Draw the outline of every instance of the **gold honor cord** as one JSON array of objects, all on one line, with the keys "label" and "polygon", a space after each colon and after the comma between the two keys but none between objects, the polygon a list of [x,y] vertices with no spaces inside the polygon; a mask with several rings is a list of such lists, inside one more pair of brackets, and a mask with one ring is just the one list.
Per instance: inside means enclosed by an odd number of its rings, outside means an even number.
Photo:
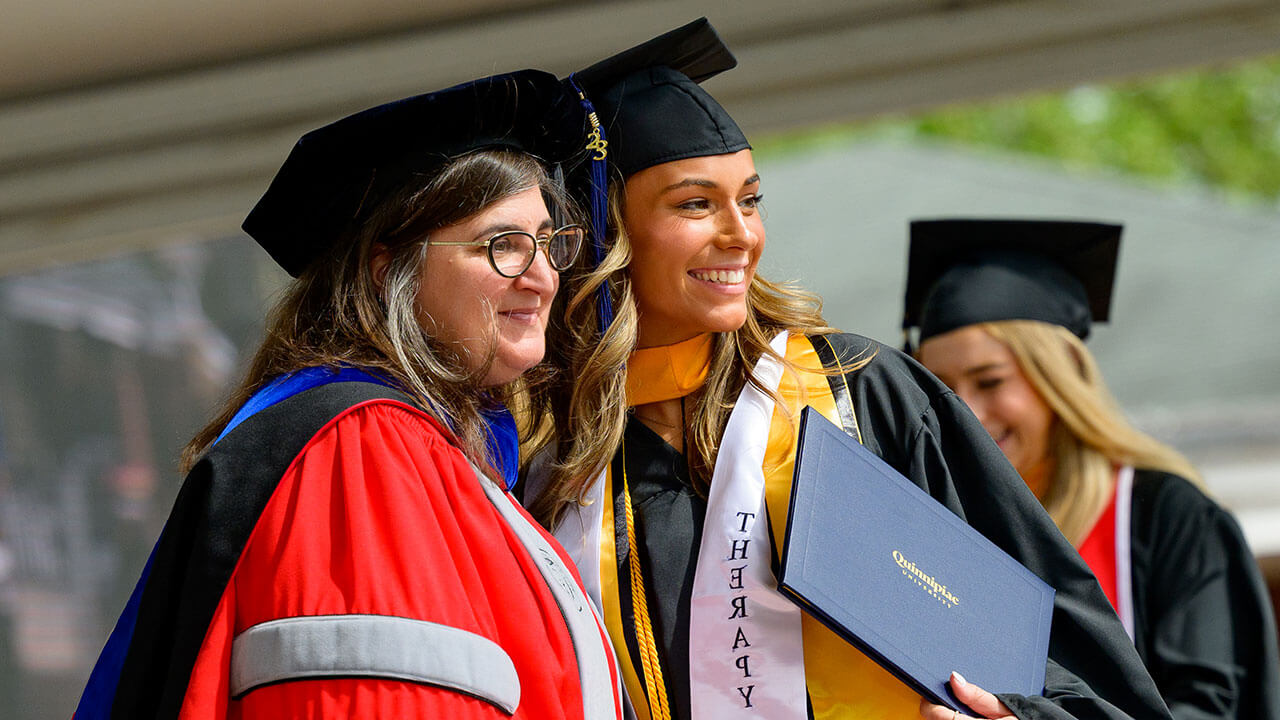
[{"label": "gold honor cord", "polygon": [[644,677],[646,693],[651,712],[652,720],[671,720],[666,692],[650,618],[641,571],[634,525],[634,518],[626,472],[625,443],[622,453],[622,473],[625,516],[629,553],[630,582],[635,630]]}]

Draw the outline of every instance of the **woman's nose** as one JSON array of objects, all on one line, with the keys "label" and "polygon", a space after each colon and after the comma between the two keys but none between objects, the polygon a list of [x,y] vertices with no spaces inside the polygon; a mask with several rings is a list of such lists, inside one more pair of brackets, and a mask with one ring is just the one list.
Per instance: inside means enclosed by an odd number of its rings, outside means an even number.
[{"label": "woman's nose", "polygon": [[554,293],[558,286],[558,272],[550,265],[549,251],[546,245],[535,247],[534,256],[530,265],[523,274],[514,279],[516,285],[543,292]]},{"label": "woman's nose", "polygon": [[760,241],[759,233],[760,229],[758,225],[750,222],[750,218],[744,210],[735,203],[723,211],[720,232],[720,241],[723,247],[740,247],[747,250],[752,250]]}]

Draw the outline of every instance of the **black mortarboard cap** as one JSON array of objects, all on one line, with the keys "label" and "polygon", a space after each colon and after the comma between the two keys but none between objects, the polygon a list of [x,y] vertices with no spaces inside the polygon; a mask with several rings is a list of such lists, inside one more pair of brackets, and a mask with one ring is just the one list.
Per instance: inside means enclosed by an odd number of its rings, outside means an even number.
[{"label": "black mortarboard cap", "polygon": [[573,73],[569,81],[584,93],[604,127],[609,161],[626,177],[642,169],[665,162],[694,157],[732,153],[751,147],[740,129],[724,109],[698,83],[738,64],[707,18],[701,18]]},{"label": "black mortarboard cap", "polygon": [[586,137],[586,118],[578,102],[552,74],[534,70],[524,70],[472,81],[432,93],[414,96],[368,109],[307,133],[297,142],[267,190],[243,223],[243,229],[294,277],[348,229],[360,213],[398,190],[411,177],[432,173],[454,157],[479,149],[508,148],[527,152],[550,164],[568,161],[580,152]]},{"label": "black mortarboard cap", "polygon": [[1084,340],[1089,335],[1091,323],[1108,319],[1122,226],[1112,224],[1069,221],[950,219],[911,222],[910,242],[903,328],[920,327],[919,341],[971,324],[1016,319],[1036,320],[1065,327]]}]

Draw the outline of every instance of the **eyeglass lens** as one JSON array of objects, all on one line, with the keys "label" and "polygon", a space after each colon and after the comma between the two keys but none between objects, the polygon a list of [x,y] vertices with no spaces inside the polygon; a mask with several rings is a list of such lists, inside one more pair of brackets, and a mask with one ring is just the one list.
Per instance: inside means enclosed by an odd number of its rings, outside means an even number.
[{"label": "eyeglass lens", "polygon": [[[532,235],[523,232],[513,231],[497,235],[489,242],[489,253],[494,267],[504,276],[515,277],[523,273],[532,264],[538,243]],[[546,240],[548,256],[551,266],[557,270],[567,269],[577,257],[585,234],[583,228],[576,226],[568,226],[557,231]]]}]

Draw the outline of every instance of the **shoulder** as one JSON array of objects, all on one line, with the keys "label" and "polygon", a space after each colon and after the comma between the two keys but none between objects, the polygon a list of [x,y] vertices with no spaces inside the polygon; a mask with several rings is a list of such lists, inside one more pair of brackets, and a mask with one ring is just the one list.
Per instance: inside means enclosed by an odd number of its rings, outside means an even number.
[{"label": "shoulder", "polygon": [[827,335],[810,337],[818,345],[825,339],[830,345],[840,365],[857,368],[846,375],[849,380],[868,385],[881,385],[895,388],[901,391],[916,393],[923,399],[946,398],[954,393],[914,359],[900,350],[870,338],[850,333],[835,333]]},{"label": "shoulder", "polygon": [[[279,474],[273,482],[265,479],[264,486],[275,485],[265,499],[263,515],[273,517],[278,534],[305,535],[313,530],[296,526],[291,518],[323,518],[339,507],[344,517],[328,522],[331,532],[351,532],[354,538],[377,526],[406,529],[438,512],[448,512],[454,499],[471,504],[483,489],[476,481],[476,473],[464,453],[452,444],[444,429],[420,409],[395,397],[365,397],[361,401],[341,407],[324,423],[289,457],[285,450],[276,464]],[[238,482],[243,474],[222,474],[221,482]]]},{"label": "shoulder", "polygon": [[364,400],[340,409],[321,432],[338,425],[359,427],[361,435],[396,432],[418,435],[431,442],[448,442],[450,435],[440,422],[417,406],[406,400],[393,397],[377,397]]},{"label": "shoulder", "polygon": [[262,410],[240,424],[219,441],[192,470],[201,470],[215,488],[228,482],[237,491],[256,487],[256,493],[270,493],[283,475],[305,459],[319,461],[322,454],[331,458],[358,452],[376,451],[382,459],[424,451],[439,452],[450,446],[441,426],[412,402],[409,396],[381,385],[363,382],[340,382],[317,387],[295,395]]},{"label": "shoulder", "polygon": [[1161,544],[1176,543],[1196,543],[1217,540],[1243,545],[1243,536],[1234,517],[1192,482],[1178,475],[1153,469],[1136,469],[1134,475],[1132,500],[1134,533],[1161,538]]},{"label": "shoulder", "polygon": [[394,472],[393,467],[417,475],[430,466],[469,466],[467,459],[442,424],[406,398],[390,396],[367,397],[342,407],[308,439],[299,451],[299,457],[314,460],[318,457],[360,456],[377,458],[377,463],[383,467],[365,467],[368,472]]},{"label": "shoulder", "polygon": [[860,409],[877,414],[886,413],[897,422],[909,422],[920,418],[939,406],[950,406],[959,400],[952,391],[912,358],[898,349],[866,337],[849,333],[837,333],[810,338],[819,346],[825,341],[829,343],[836,362],[824,357],[824,365],[854,368],[843,375]]},{"label": "shoulder", "polygon": [[253,454],[274,449],[288,449],[295,455],[318,435],[340,423],[349,425],[358,420],[388,424],[403,424],[436,434],[441,433],[439,424],[414,404],[410,396],[385,386],[370,382],[338,382],[319,386],[294,395],[264,409],[244,421],[216,444],[210,454]]},{"label": "shoulder", "polygon": [[[820,347],[826,339],[837,361],[824,358],[824,366],[853,369],[830,378],[831,384],[844,383],[848,387],[864,444],[901,471],[922,443],[948,443],[969,448],[976,444],[989,443],[990,439],[958,396],[910,356],[895,348],[863,336],[846,333],[839,333],[810,338]],[[974,449],[971,454],[989,456]]]},{"label": "shoulder", "polygon": [[1135,468],[1132,496],[1135,518],[1158,519],[1166,520],[1176,518],[1186,521],[1197,519],[1202,522],[1225,518],[1230,519],[1230,514],[1198,487],[1186,478],[1161,470]]},{"label": "shoulder", "polygon": [[1252,577],[1258,573],[1252,552],[1241,528],[1234,516],[1187,479],[1168,473],[1152,470],[1136,470],[1133,490],[1131,539],[1135,573],[1146,572],[1153,584],[1164,583],[1170,594],[1180,594],[1196,587],[1188,578],[1220,579]]}]

